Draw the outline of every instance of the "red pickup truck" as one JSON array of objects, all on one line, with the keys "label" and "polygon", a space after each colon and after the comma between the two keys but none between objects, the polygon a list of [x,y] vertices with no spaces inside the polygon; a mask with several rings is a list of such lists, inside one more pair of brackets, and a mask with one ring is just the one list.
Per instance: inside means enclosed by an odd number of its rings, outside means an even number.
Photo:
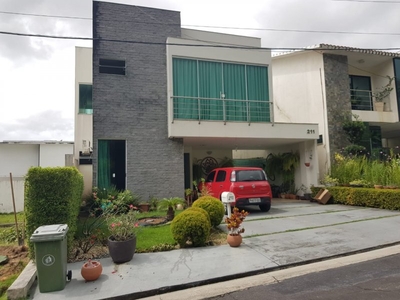
[{"label": "red pickup truck", "polygon": [[262,168],[248,167],[231,167],[227,168],[219,168],[215,169],[209,173],[204,183],[200,183],[199,186],[200,192],[204,184],[212,196],[221,200],[221,194],[224,192],[232,192],[235,196],[235,203],[232,203],[231,206],[242,206],[255,205],[259,206],[260,210],[266,212],[270,210],[271,205],[272,193],[271,188],[265,173]]}]

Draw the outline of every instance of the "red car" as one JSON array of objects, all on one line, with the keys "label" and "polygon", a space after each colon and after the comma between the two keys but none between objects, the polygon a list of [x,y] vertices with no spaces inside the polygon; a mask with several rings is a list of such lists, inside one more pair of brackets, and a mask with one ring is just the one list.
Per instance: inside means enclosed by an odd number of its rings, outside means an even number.
[{"label": "red car", "polygon": [[[265,173],[262,168],[248,167],[230,167],[226,168],[218,168],[209,173],[204,183],[212,196],[221,200],[221,194],[224,192],[232,192],[235,196],[235,203],[232,203],[231,206],[242,206],[255,205],[259,206],[260,210],[266,212],[270,210],[271,205],[272,193],[271,188]],[[199,183],[199,189],[201,190],[203,184]]]}]

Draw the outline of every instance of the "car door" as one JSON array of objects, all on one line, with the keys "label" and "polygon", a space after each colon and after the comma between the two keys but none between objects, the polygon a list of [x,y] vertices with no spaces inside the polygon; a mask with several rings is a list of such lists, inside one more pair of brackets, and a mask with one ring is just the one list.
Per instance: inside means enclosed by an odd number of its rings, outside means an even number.
[{"label": "car door", "polygon": [[214,171],[210,172],[206,178],[205,183],[205,185],[208,191],[211,195],[215,197],[213,192],[215,188],[214,185],[214,180],[216,173],[215,169]]},{"label": "car door", "polygon": [[227,174],[226,170],[218,170],[217,175],[216,173],[215,179],[213,185],[213,196],[219,199],[222,192],[227,191],[229,191],[229,187],[228,187],[226,182],[227,178]]}]

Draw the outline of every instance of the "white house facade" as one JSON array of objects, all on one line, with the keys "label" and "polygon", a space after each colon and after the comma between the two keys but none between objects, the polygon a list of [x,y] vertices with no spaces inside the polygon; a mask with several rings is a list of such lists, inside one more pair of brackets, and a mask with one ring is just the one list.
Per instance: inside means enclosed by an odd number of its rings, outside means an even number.
[{"label": "white house facade", "polygon": [[[380,151],[387,147],[394,147],[400,144],[400,125],[399,121],[400,97],[400,55],[397,53],[359,49],[333,45],[319,44],[306,50],[280,54],[273,57],[273,65],[274,109],[276,122],[308,122],[317,123],[320,136],[318,143],[319,171],[321,177],[329,172],[332,157],[334,153],[339,151],[348,144],[342,129],[343,115],[347,113],[358,115],[359,119],[366,123],[369,136],[365,141],[365,145],[369,152]],[[376,105],[375,93],[388,84],[394,89],[387,96],[382,99],[383,106],[380,110]]]}]

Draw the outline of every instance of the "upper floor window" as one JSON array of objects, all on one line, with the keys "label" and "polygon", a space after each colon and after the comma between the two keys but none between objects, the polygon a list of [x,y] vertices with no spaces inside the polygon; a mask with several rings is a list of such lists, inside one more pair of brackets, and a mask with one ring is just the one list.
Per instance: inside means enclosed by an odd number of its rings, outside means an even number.
[{"label": "upper floor window", "polygon": [[92,101],[92,85],[86,84],[79,84],[79,113],[86,114],[93,114]]},{"label": "upper floor window", "polygon": [[211,61],[177,58],[173,58],[173,100],[174,118],[181,119],[212,120],[259,122],[270,122],[270,110],[268,76],[268,66],[263,66],[231,63],[215,61]]},{"label": "upper floor window", "polygon": [[99,59],[99,72],[102,73],[110,74],[125,75],[126,67],[125,60],[100,59],[102,58]]},{"label": "upper floor window", "polygon": [[364,76],[350,75],[350,82],[351,104],[353,110],[362,110],[373,111],[372,97],[371,86],[371,81],[370,77]]}]

